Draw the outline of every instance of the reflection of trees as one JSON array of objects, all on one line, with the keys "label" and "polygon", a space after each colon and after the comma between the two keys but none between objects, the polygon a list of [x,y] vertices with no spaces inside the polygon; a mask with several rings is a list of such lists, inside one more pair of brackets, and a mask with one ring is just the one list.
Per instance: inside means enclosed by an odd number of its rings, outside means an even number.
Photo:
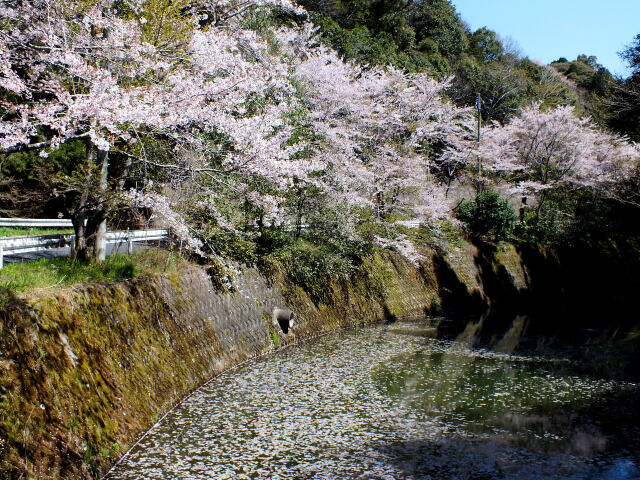
[{"label": "reflection of trees", "polygon": [[[447,430],[466,434],[479,431],[502,435],[521,446],[565,445],[567,449],[581,452],[601,450],[606,444],[598,428],[592,429],[575,420],[571,413],[581,405],[590,404],[597,408],[601,396],[610,394],[622,385],[608,380],[577,375],[574,363],[550,358],[507,355],[485,350],[471,350],[468,339],[477,339],[483,322],[470,322],[458,337],[461,341],[447,342],[437,341],[425,345],[424,349],[407,356],[399,356],[378,368],[374,373],[375,384],[382,393],[399,399],[404,406],[417,414],[437,418]],[[525,317],[517,317],[505,333],[495,337],[495,347],[511,350],[518,340],[525,325]]]}]

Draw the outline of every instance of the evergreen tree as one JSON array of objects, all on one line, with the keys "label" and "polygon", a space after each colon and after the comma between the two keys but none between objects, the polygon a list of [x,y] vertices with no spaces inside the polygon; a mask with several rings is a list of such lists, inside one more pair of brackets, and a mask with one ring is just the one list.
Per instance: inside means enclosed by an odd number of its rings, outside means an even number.
[{"label": "evergreen tree", "polygon": [[409,24],[415,29],[417,42],[419,43],[426,39],[432,39],[438,47],[439,51],[446,57],[451,58],[461,55],[468,47],[467,33],[463,24],[453,5],[447,0],[419,0],[413,4],[409,17]]}]

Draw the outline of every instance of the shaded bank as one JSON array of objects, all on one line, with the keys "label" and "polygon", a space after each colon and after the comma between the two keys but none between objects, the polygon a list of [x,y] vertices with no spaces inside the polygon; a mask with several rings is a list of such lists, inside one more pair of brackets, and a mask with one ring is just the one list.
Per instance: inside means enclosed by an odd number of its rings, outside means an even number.
[{"label": "shaded bank", "polygon": [[[589,287],[586,296],[598,289],[603,306],[629,293],[619,308],[633,305],[632,290],[638,279],[632,275],[622,278],[616,270],[628,265],[624,257],[634,245],[613,251],[595,251],[588,261],[599,266],[597,272],[572,271],[579,256],[577,250],[557,251],[464,243],[446,251],[429,251],[425,262],[417,267],[395,253],[388,252],[365,257],[357,272],[347,281],[333,280],[326,301],[314,303],[311,296],[288,278],[281,267],[271,266],[268,277],[249,267],[233,272],[233,292],[226,291],[215,268],[207,270],[191,265],[167,276],[158,275],[109,285],[100,284],[73,288],[59,294],[12,300],[0,312],[0,478],[98,478],[145,431],[186,394],[220,372],[252,357],[337,329],[389,319],[439,312],[477,314],[488,310],[509,312],[477,322],[454,322],[447,335],[461,335],[502,348],[513,348],[539,330],[570,331],[574,321],[564,314],[580,301],[579,289]],[[625,317],[620,324],[601,320],[602,336],[632,341],[635,334],[633,317]],[[297,313],[293,327],[286,334],[272,315],[275,307],[292,309]],[[536,320],[542,311],[558,311],[564,323]],[[512,312],[538,312],[537,316],[514,322]],[[628,285],[626,290],[615,289],[616,282]],[[585,324],[598,324],[596,316]]]}]

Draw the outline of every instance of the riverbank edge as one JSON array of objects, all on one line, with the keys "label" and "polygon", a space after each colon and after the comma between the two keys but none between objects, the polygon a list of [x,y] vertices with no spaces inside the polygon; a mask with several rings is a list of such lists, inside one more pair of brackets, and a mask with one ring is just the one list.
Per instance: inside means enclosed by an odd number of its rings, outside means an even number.
[{"label": "riverbank edge", "polygon": [[[497,305],[524,305],[536,301],[531,294],[538,274],[526,266],[530,263],[558,264],[555,252],[527,252],[507,244],[480,247],[464,242],[446,250],[424,250],[424,260],[416,266],[397,253],[383,252],[363,258],[357,271],[349,280],[332,280],[326,301],[314,303],[308,293],[289,279],[282,268],[271,268],[268,278],[253,268],[237,268],[233,275],[233,292],[221,291],[217,270],[187,265],[176,272],[117,283],[79,286],[58,294],[16,300],[0,309],[0,478],[19,479],[100,478],[137,439],[187,395],[220,373],[250,359],[301,341],[337,330],[391,319],[440,312],[479,313]],[[272,317],[273,308],[289,308],[296,312],[295,324],[287,334]]]}]

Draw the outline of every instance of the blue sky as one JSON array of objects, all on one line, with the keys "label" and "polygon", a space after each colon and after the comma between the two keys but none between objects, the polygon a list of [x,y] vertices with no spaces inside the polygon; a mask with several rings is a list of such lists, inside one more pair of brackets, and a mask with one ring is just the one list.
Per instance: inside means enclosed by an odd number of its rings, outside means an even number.
[{"label": "blue sky", "polygon": [[512,37],[521,47],[523,55],[548,63],[563,56],[572,61],[579,54],[596,55],[599,62],[615,74],[626,76],[630,73],[617,54],[640,32],[640,0],[452,0],[463,20],[470,24],[472,30],[485,26],[495,31],[503,37]]}]

